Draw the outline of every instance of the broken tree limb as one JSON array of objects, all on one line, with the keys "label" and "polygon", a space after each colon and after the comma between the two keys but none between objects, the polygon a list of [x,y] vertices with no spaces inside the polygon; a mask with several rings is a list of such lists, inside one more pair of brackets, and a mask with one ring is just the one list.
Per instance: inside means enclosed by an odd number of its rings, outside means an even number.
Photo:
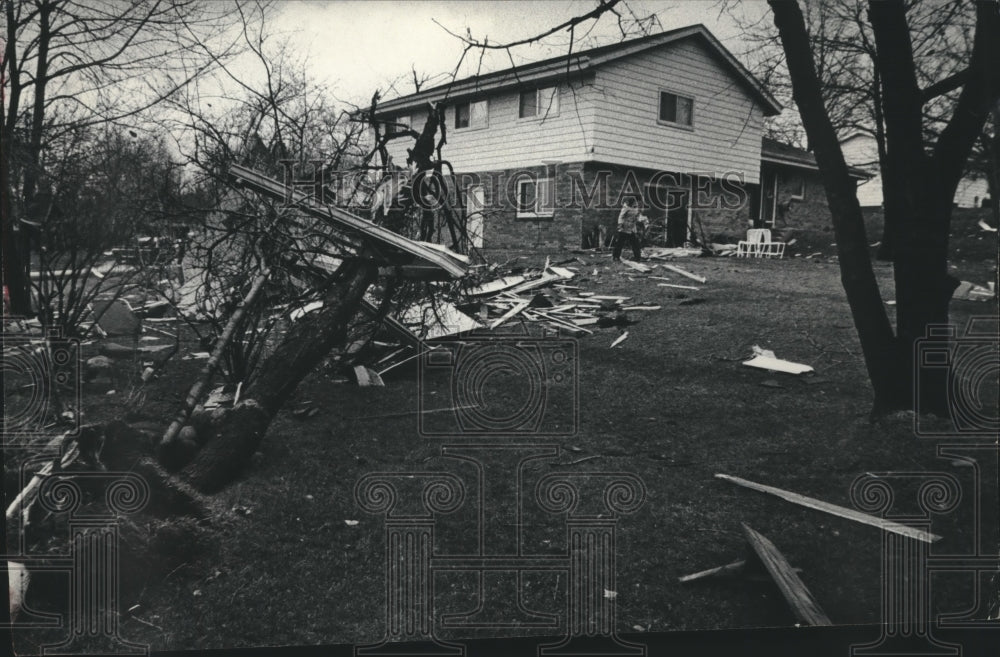
[{"label": "broken tree limb", "polygon": [[771,541],[745,524],[741,523],[748,541],[779,589],[795,616],[800,622],[814,626],[829,626],[833,624],[801,580],[796,574],[786,559]]},{"label": "broken tree limb", "polygon": [[216,492],[240,475],[250,461],[270,423],[291,396],[298,385],[335,346],[344,342],[351,319],[355,316],[367,290],[377,276],[378,266],[365,259],[346,260],[338,271],[337,281],[325,292],[323,308],[307,315],[295,323],[275,350],[260,366],[260,373],[243,392],[243,398],[237,406],[227,411],[221,420],[216,437],[207,443],[181,474],[195,489],[203,493]]},{"label": "broken tree limb", "polygon": [[271,271],[269,267],[263,270],[254,280],[248,293],[241,302],[230,318],[223,332],[219,338],[211,355],[204,365],[195,382],[190,389],[182,408],[164,434],[160,444],[165,444],[174,440],[187,421],[211,380],[226,349],[232,340],[236,330],[250,306],[256,301]]},{"label": "broken tree limb", "polygon": [[675,266],[667,264],[661,264],[662,267],[703,284],[707,282],[706,278],[692,273]]},{"label": "broken tree limb", "polygon": [[872,526],[904,536],[929,543],[939,540],[940,536],[881,518],[805,496],[770,486],[757,483],[737,477],[724,474],[716,474],[715,477],[747,488],[779,497],[795,504]]},{"label": "broken tree limb", "polygon": [[[43,480],[53,472],[57,460],[61,471],[73,463],[79,455],[78,445],[74,443],[61,457],[57,456],[47,463],[36,473],[25,487],[17,496],[6,509],[6,520],[10,521],[23,509],[27,509],[31,506]],[[55,437],[48,445],[48,449],[57,448],[67,440],[69,433]]]}]

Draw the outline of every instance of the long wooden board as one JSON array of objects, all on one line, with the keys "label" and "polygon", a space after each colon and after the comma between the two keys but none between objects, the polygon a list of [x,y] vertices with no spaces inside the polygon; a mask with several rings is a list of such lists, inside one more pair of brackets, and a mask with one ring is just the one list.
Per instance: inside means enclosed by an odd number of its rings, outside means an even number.
[{"label": "long wooden board", "polygon": [[715,474],[716,478],[725,480],[750,489],[774,495],[793,503],[872,526],[904,536],[929,543],[940,540],[940,536],[881,518],[781,489],[724,474]]},{"label": "long wooden board", "polygon": [[741,523],[748,541],[774,581],[799,621],[806,624],[816,626],[829,626],[833,624],[830,620],[788,562],[771,541],[745,524]]},{"label": "long wooden board", "polygon": [[684,583],[717,575],[741,572],[746,567],[746,560],[739,560],[734,562],[721,566],[708,569],[684,576],[678,578],[678,582]]},{"label": "long wooden board", "polygon": [[[416,259],[416,266],[427,269],[429,274],[435,271],[448,277],[459,278],[467,272],[467,265],[459,254],[454,254],[438,246],[412,240],[334,206],[320,205],[301,191],[292,190],[291,199],[301,211],[329,221],[338,228],[353,236],[406,254]],[[288,191],[284,184],[249,168],[234,164],[229,167],[229,174],[253,190],[277,200],[286,200]]]},{"label": "long wooden board", "polygon": [[666,269],[701,283],[706,283],[707,279],[704,277],[694,274],[683,269],[672,265],[663,264],[662,267]]}]

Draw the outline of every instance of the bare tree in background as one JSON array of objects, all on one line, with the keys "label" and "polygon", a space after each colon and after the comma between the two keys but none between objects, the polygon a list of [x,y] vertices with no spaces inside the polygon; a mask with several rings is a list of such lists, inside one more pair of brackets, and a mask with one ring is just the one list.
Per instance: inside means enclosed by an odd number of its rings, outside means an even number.
[{"label": "bare tree in background", "polygon": [[4,143],[0,184],[2,192],[4,284],[8,287],[14,313],[31,314],[28,292],[28,257],[19,223],[23,219],[38,223],[48,212],[43,199],[38,197],[39,183],[52,163],[49,153],[52,144],[74,130],[97,125],[140,121],[144,114],[219,62],[235,54],[236,50],[225,38],[235,19],[228,5],[191,0],[118,2],[111,0],[31,0],[5,3],[5,41],[2,70],[5,95],[0,140]]},{"label": "bare tree in background", "polygon": [[[875,36],[868,18],[868,3],[864,0],[824,0],[804,4],[802,10],[824,102],[832,124],[841,139],[857,134],[871,138],[876,146],[875,157],[872,161],[850,163],[886,174],[887,146],[882,83]],[[914,73],[923,92],[922,112],[924,139],[928,145],[936,140],[954,112],[972,50],[976,17],[974,4],[958,0],[929,3],[907,3],[905,10],[911,36]],[[795,104],[788,66],[773,25],[769,21],[751,20],[738,3],[725,2],[722,7],[744,31],[744,55],[754,72],[786,107],[786,111],[765,123],[768,135],[785,143],[809,147]],[[970,158],[969,170],[989,180],[994,180],[997,172],[991,170],[988,146],[993,138],[993,121],[987,119]],[[879,251],[879,258],[892,259],[893,238],[901,209],[898,199],[887,193],[885,200],[885,225]]]},{"label": "bare tree in background", "polygon": [[[915,63],[914,40],[905,3],[898,1],[870,2],[867,15],[876,50],[880,109],[885,125],[886,151],[884,184],[887,217],[891,208],[896,219],[890,224],[897,302],[897,326],[895,334],[886,314],[870,262],[861,212],[825,99],[806,22],[798,3],[771,1],[771,5],[792,81],[794,98],[819,165],[833,219],[844,286],[860,338],[875,397],[875,411],[912,408],[915,346],[931,325],[947,323],[949,302],[958,282],[948,273],[947,262],[952,200],[973,147],[1000,93],[1000,70],[993,64],[1000,59],[1000,15],[996,2],[977,2],[973,46],[965,69],[922,88]],[[959,90],[952,114],[935,117],[946,124],[933,144],[926,141],[928,132],[924,109],[926,103],[949,89]],[[920,381],[921,408],[947,412],[947,386],[943,375],[933,381]]]}]

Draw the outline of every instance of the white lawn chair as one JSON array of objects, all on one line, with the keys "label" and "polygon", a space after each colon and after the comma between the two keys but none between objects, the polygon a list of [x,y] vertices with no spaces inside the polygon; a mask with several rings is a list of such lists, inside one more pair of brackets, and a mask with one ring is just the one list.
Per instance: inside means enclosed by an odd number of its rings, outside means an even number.
[{"label": "white lawn chair", "polygon": [[758,257],[770,258],[772,257],[783,258],[786,242],[772,241],[770,231],[765,229],[764,232],[764,240],[760,243]]},{"label": "white lawn chair", "polygon": [[747,232],[747,239],[739,241],[737,247],[737,257],[760,257],[762,244],[766,241],[770,241],[770,231],[767,229],[749,229]]},{"label": "white lawn chair", "polygon": [[771,233],[769,229],[749,229],[747,232],[747,239],[738,243],[737,254],[738,257],[764,257],[768,258],[773,257],[782,258],[783,256],[786,244],[783,242],[776,242],[771,240]]}]

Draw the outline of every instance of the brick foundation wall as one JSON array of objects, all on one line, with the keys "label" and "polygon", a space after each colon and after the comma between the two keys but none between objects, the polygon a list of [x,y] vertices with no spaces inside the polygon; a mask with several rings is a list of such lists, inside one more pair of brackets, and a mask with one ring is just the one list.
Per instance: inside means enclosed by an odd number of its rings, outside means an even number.
[{"label": "brick foundation wall", "polygon": [[[718,180],[594,162],[578,162],[528,168],[459,174],[458,186],[463,189],[475,184],[483,185],[485,197],[483,251],[497,255],[510,250],[554,252],[580,248],[592,233],[604,226],[606,239],[613,234],[624,197],[639,196],[654,227],[662,231],[667,211],[665,190],[679,188],[688,190],[694,236],[718,241],[727,236],[741,238],[750,224],[749,193],[738,179]],[[552,217],[520,218],[515,213],[516,180],[529,176],[552,177],[554,172],[554,204]],[[648,184],[655,184],[659,192],[652,192]]]}]

